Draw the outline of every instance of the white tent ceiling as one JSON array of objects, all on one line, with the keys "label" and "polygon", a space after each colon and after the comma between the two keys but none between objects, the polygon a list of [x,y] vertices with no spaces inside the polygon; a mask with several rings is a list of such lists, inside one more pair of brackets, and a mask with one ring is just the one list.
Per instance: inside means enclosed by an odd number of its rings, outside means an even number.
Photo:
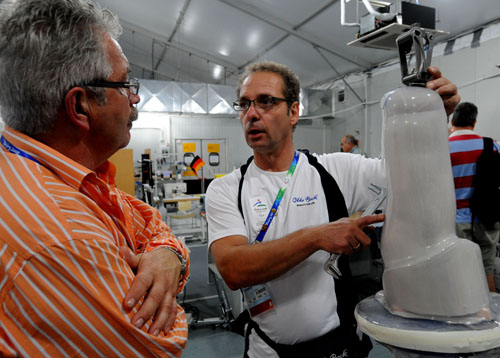
[{"label": "white tent ceiling", "polygon": [[[340,26],[340,0],[100,0],[96,1],[118,15],[124,30],[120,43],[131,64],[133,76],[141,78],[205,83],[234,84],[242,70],[247,64],[260,60],[272,60],[288,65],[298,74],[304,87],[308,87],[328,79],[336,79],[349,73],[361,71],[398,56],[395,51],[347,46],[348,42],[354,40],[358,28]],[[452,38],[500,19],[500,0],[421,0],[411,2],[436,8],[436,28],[450,33],[443,40]],[[347,4],[347,22],[357,22],[355,0]],[[360,4],[359,8],[366,12],[364,6]]]}]

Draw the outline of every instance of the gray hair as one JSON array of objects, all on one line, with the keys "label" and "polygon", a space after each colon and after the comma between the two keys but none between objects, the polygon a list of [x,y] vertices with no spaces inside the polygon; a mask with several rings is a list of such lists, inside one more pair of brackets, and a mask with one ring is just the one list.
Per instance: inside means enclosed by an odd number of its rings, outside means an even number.
[{"label": "gray hair", "polygon": [[[96,79],[107,79],[113,72],[103,42],[105,33],[117,40],[122,31],[121,27],[116,16],[107,10],[88,0],[4,0],[0,7],[0,109],[1,117],[7,125],[19,131],[31,136],[43,133],[51,129],[59,112],[64,106],[64,99],[68,90],[75,86]],[[104,89],[94,89],[90,92],[102,103],[104,96]]]},{"label": "gray hair", "polygon": [[346,143],[349,143],[354,145],[357,146],[359,142],[353,135],[348,134],[344,136]]},{"label": "gray hair", "polygon": [[239,98],[242,85],[245,79],[253,73],[256,72],[272,72],[281,76],[283,81],[283,91],[284,97],[291,100],[288,104],[288,109],[294,101],[299,102],[300,86],[300,82],[296,74],[287,66],[270,61],[264,61],[247,66],[240,78],[236,90],[237,99]]}]

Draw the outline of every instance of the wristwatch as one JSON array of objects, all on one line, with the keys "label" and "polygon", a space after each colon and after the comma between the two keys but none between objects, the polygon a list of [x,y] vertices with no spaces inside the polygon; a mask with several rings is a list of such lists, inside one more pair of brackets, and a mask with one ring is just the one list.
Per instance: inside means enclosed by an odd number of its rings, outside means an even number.
[{"label": "wristwatch", "polygon": [[183,279],[186,272],[187,264],[187,262],[183,256],[175,249],[171,247],[167,246],[165,248],[169,250],[175,254],[178,258],[180,262],[181,266],[181,273],[180,271],[181,280]]}]

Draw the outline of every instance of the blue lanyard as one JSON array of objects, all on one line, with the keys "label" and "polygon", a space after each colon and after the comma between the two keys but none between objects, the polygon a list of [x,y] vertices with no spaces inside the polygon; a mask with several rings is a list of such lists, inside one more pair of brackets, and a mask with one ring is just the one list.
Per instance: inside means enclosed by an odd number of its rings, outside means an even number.
[{"label": "blue lanyard", "polygon": [[299,152],[295,151],[293,160],[287,173],[285,178],[284,185],[280,189],[278,193],[271,209],[259,233],[256,238],[256,242],[262,242],[267,231],[275,215],[283,197],[286,191],[286,189],[296,168],[298,162],[299,156]]},{"label": "blue lanyard", "polygon": [[16,147],[12,144],[2,135],[0,138],[0,143],[4,146],[6,150],[14,154],[24,157],[33,161],[41,165],[42,165],[40,162],[29,154],[20,149]]}]

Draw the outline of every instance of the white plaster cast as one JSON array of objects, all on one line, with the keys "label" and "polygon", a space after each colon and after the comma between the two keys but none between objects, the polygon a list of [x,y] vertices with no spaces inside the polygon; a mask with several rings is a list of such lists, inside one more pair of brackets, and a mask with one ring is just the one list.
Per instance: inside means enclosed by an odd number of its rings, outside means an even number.
[{"label": "white plaster cast", "polygon": [[467,240],[457,238],[455,234],[456,205],[448,142],[446,116],[441,99],[435,92],[422,87],[403,87],[389,93],[382,99],[383,121],[382,154],[388,180],[388,190],[386,218],[382,239],[382,254],[385,266],[383,278],[385,305],[394,314],[407,317],[416,317],[462,323],[471,323],[490,318],[488,289],[482,264],[480,249],[477,245]]}]

